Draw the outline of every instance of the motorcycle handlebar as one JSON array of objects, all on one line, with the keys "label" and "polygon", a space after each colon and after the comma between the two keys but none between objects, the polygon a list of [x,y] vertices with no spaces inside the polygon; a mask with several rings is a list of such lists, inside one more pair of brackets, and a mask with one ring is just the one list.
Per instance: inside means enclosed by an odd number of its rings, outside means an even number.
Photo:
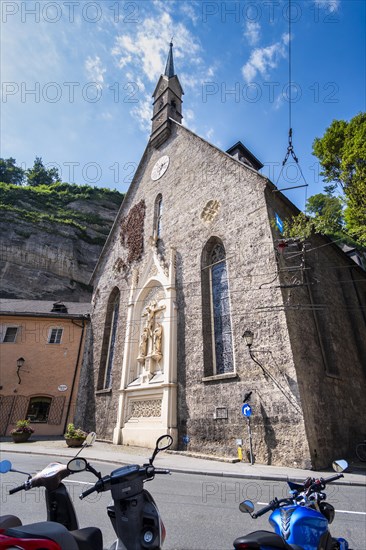
[{"label": "motorcycle handlebar", "polygon": [[252,517],[255,519],[261,516],[270,511],[274,510],[275,507],[273,502],[263,508],[252,514]]},{"label": "motorcycle handlebar", "polygon": [[155,468],[154,470],[154,474],[171,474],[171,471],[169,469],[165,469]]},{"label": "motorcycle handlebar", "polygon": [[27,487],[26,483],[23,484],[13,489],[10,489],[9,491],[9,495],[15,494],[16,493],[22,490],[26,490],[27,488]]},{"label": "motorcycle handlebar", "polygon": [[326,479],[323,479],[324,484],[326,484],[332,482],[336,480],[344,477],[345,476],[341,473],[332,476]]},{"label": "motorcycle handlebar", "polygon": [[94,485],[94,486],[87,490],[82,492],[79,497],[81,501],[83,499],[94,492],[95,490],[96,492],[96,485]]}]

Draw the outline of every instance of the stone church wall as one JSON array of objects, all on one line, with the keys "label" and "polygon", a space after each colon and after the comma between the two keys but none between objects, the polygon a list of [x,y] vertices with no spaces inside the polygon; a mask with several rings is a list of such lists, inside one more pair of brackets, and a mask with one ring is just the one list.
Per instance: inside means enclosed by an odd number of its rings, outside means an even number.
[{"label": "stone church wall", "polygon": [[[127,252],[120,242],[118,226],[131,208],[144,198],[146,206],[144,225],[144,256],[135,265],[142,271],[145,262],[149,239],[153,232],[154,202],[160,192],[163,197],[163,234],[158,248],[164,256],[172,245],[177,250],[178,381],[178,413],[179,447],[221,455],[236,455],[236,438],[247,438],[247,425],[240,412],[244,393],[252,391],[252,422],[254,455],[258,462],[273,464],[310,465],[310,454],[307,442],[300,395],[281,289],[270,283],[278,273],[264,191],[267,181],[255,172],[235,161],[179,125],[173,125],[172,136],[157,150],[147,149],[121,210],[110,240],[102,256],[95,279],[94,310],[92,319],[94,346],[94,382],[98,378],[107,302],[113,288],[118,287],[121,294],[120,309],[111,390],[98,390],[95,397],[96,427],[99,437],[111,440],[117,416],[117,407],[126,329],[126,315],[131,273],[126,262]],[[201,257],[204,246],[212,236],[219,237],[225,246],[229,279],[235,370],[234,375],[207,379],[204,374],[203,362],[201,276]],[[170,168],[160,180],[152,181],[150,175],[153,165],[163,154],[170,157]],[[219,207],[215,219],[205,221],[201,217],[208,201],[217,201]],[[242,336],[245,329],[251,329],[256,336],[251,350],[259,365],[251,359]],[[189,436],[189,443],[184,447],[182,436]],[[248,450],[248,442],[244,440],[244,450]],[[134,339],[140,336],[133,331]]]},{"label": "stone church wall", "polygon": [[[305,241],[305,253],[301,254],[302,244],[297,245],[297,256],[292,260],[284,260],[288,268],[303,263],[303,269],[281,273],[283,299],[286,307],[286,315],[290,341],[295,362],[307,434],[314,468],[326,466],[337,456],[352,456],[356,443],[364,437],[364,419],[366,415],[366,403],[364,397],[366,390],[366,274],[335,245],[329,239],[316,235]],[[283,219],[295,212],[292,204],[269,191],[267,197],[269,208],[269,217],[273,219],[275,211]],[[275,244],[279,242],[280,234],[274,230]],[[288,258],[294,252],[294,248],[289,251]]]}]

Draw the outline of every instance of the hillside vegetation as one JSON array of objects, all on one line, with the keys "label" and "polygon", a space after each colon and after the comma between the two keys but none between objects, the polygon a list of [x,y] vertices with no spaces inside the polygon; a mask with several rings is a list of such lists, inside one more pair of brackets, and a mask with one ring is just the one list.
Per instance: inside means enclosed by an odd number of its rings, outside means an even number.
[{"label": "hillside vegetation", "polygon": [[36,158],[33,168],[26,171],[17,166],[14,159],[0,159],[0,273],[1,283],[0,296],[9,298],[81,301],[90,301],[91,291],[89,284],[90,278],[123,199],[125,195],[115,190],[67,183],[59,181],[57,170],[45,168],[40,158]]},{"label": "hillside vegetation", "polygon": [[[110,230],[111,223],[106,223],[106,218],[110,221],[115,215],[123,199],[123,194],[115,190],[57,182],[50,185],[39,185],[34,187],[18,185],[0,182],[0,209],[5,213],[18,215],[23,219],[35,224],[41,224],[47,232],[50,228],[49,224],[56,224],[69,225],[77,229],[81,239],[96,243],[103,244]],[[92,236],[94,232],[102,234]]]}]

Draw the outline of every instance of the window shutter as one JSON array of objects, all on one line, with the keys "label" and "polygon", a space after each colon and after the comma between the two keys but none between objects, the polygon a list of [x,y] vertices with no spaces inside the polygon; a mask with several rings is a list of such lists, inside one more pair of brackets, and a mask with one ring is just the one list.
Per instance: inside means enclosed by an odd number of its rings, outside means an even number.
[{"label": "window shutter", "polygon": [[4,436],[6,432],[9,422],[9,418],[15,398],[15,396],[1,396],[0,399],[0,436]]},{"label": "window shutter", "polygon": [[53,398],[50,408],[48,419],[48,424],[55,425],[57,425],[61,424],[63,412],[65,401],[65,396],[59,396],[61,397],[57,397]]},{"label": "window shutter", "polygon": [[15,403],[10,420],[10,423],[15,423],[19,420],[21,420],[25,419],[27,413],[29,398],[25,396],[16,396],[15,401]]}]

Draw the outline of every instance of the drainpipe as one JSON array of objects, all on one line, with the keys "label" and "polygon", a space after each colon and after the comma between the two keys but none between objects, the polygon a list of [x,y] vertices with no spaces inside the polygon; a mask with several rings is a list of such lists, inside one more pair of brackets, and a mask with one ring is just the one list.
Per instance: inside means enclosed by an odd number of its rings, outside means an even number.
[{"label": "drainpipe", "polygon": [[65,420],[64,433],[65,433],[67,429],[68,419],[70,412],[72,399],[74,391],[78,369],[79,360],[80,358],[83,340],[85,328],[86,322],[85,324],[85,319],[82,320],[82,325],[81,325],[77,323],[72,319],[72,323],[82,329],[79,344],[77,357],[76,361],[71,389]]}]

